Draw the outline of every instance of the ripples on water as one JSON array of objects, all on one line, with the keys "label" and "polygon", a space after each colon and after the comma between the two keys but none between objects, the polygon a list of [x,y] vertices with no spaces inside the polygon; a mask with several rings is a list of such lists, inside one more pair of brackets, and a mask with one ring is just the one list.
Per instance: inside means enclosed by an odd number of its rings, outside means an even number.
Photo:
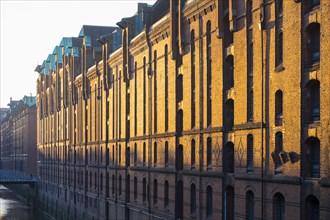
[{"label": "ripples on water", "polygon": [[5,187],[2,185],[0,185],[0,220],[35,220],[39,219],[41,220],[46,218],[42,217],[41,216],[38,212],[31,207],[30,207],[13,192],[9,190]]}]

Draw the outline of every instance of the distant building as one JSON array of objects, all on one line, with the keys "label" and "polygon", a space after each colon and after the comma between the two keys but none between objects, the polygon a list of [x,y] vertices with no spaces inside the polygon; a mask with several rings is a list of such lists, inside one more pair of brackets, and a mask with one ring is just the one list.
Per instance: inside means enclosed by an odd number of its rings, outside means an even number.
[{"label": "distant building", "polygon": [[15,172],[21,172],[27,174],[37,175],[37,151],[36,136],[37,132],[36,123],[36,98],[31,96],[24,96],[22,100],[16,101],[11,100],[8,106],[10,107],[5,116],[1,120],[1,162],[2,168],[11,170]]},{"label": "distant building", "polygon": [[78,37],[64,38],[36,70],[40,74],[37,83],[38,146],[39,159],[38,170],[41,180],[39,196],[41,206],[59,219],[277,219],[330,219],[330,94],[330,42],[330,1],[294,0],[259,1],[183,0],[159,0],[152,6],[140,3],[136,14],[117,23],[119,27],[83,26]]}]

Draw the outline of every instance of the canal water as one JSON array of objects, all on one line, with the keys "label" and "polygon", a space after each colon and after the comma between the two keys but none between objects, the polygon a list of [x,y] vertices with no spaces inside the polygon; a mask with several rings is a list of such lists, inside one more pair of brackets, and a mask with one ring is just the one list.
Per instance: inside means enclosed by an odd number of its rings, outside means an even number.
[{"label": "canal water", "polygon": [[20,197],[14,192],[10,190],[2,185],[0,185],[0,220],[45,220],[50,218],[48,217],[47,217],[40,211],[30,206],[28,206],[26,201]]}]

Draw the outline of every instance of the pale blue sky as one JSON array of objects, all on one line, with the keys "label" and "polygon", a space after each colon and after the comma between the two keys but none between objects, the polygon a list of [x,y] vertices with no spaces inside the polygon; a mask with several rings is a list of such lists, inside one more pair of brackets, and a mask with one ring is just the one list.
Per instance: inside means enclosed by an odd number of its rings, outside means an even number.
[{"label": "pale blue sky", "polygon": [[54,47],[60,43],[62,37],[77,37],[83,24],[94,25],[113,26],[124,17],[132,16],[137,10],[137,2],[144,2],[152,5],[156,0],[113,0],[91,1],[87,0],[83,1],[30,1],[0,0],[1,16],[1,52],[0,93],[0,107],[6,107],[11,97],[15,100],[19,100],[25,95],[36,94],[35,84],[37,75],[34,71],[35,67],[43,61],[53,51]]}]

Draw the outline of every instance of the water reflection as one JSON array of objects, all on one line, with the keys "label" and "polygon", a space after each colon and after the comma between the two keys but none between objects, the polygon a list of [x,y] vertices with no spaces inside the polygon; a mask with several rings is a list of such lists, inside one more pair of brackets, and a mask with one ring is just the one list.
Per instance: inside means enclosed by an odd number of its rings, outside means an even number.
[{"label": "water reflection", "polygon": [[0,185],[0,220],[34,220],[41,219],[39,220],[48,219],[41,215],[41,213],[29,206],[13,192],[9,190],[5,187],[2,185]]}]

